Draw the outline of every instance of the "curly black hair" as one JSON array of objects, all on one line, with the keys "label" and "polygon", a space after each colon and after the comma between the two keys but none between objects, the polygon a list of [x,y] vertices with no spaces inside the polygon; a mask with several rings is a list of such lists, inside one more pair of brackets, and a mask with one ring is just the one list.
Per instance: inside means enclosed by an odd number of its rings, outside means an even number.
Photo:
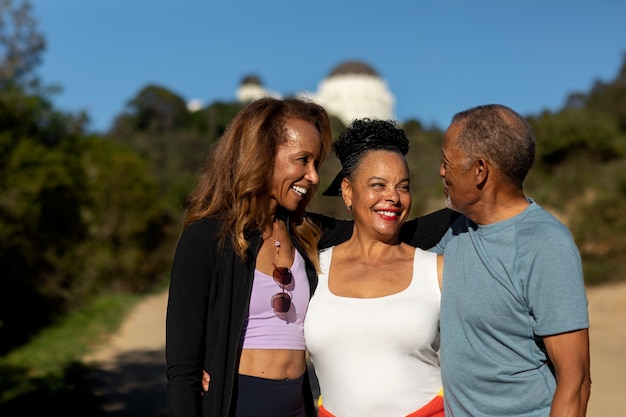
[{"label": "curly black hair", "polygon": [[342,170],[337,175],[331,184],[322,194],[324,195],[337,196],[341,195],[341,180],[345,177],[351,178],[352,174],[358,165],[364,153],[371,150],[387,150],[406,155],[409,149],[409,141],[404,131],[395,121],[364,118],[355,120],[344,130],[333,144],[333,149],[342,166]]}]

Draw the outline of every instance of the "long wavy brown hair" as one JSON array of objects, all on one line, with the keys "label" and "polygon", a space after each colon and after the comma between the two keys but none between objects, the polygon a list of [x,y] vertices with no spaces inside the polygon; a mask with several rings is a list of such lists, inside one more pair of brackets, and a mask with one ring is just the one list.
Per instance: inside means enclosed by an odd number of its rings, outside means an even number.
[{"label": "long wavy brown hair", "polygon": [[[270,213],[270,193],[277,149],[287,141],[285,122],[293,117],[309,122],[318,128],[322,141],[322,147],[315,164],[319,167],[331,149],[331,129],[328,114],[323,107],[307,100],[291,98],[285,99],[263,98],[248,104],[234,117],[219,140],[211,151],[186,204],[184,227],[201,218],[212,217],[220,220],[222,224],[219,238],[222,245],[226,239],[231,239],[234,250],[241,259],[245,260],[248,247],[246,234],[272,221],[276,213]],[[318,267],[317,245],[321,232],[306,216],[306,208],[317,189],[317,185],[312,187],[300,203],[296,211],[288,213],[289,229],[293,238],[298,242],[314,265]]]}]

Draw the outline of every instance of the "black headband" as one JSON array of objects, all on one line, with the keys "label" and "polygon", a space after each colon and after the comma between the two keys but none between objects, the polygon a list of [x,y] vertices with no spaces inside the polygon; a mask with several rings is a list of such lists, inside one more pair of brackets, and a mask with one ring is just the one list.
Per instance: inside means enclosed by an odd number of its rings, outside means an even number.
[{"label": "black headband", "polygon": [[[390,143],[389,139],[378,136],[375,133],[368,136],[361,141],[355,142],[342,149],[341,155],[337,154],[337,156],[344,168],[347,161],[356,159],[359,155],[368,150],[388,150],[402,153],[402,155],[406,155],[409,149],[408,142],[403,146],[397,143]],[[343,167],[342,168],[322,195],[327,196],[341,196],[341,182],[345,176]]]}]

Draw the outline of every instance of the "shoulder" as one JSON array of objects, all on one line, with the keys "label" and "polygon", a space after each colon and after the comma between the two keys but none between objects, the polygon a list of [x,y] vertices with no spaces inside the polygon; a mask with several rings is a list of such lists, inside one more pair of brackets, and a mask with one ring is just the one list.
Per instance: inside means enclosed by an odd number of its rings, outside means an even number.
[{"label": "shoulder", "polygon": [[329,269],[333,254],[333,250],[334,246],[329,247],[319,251],[319,260],[320,268],[319,275],[323,277],[327,274]]},{"label": "shoulder", "polygon": [[443,257],[434,252],[423,250],[419,248],[415,248],[413,271],[414,282],[416,277],[420,277],[425,286],[421,288],[424,290],[429,289],[431,295],[439,302],[441,295],[441,282],[440,278],[443,267]]},{"label": "shoulder", "polygon": [[[179,238],[177,251],[186,251],[192,253],[197,253],[201,252],[206,254],[208,252],[214,253],[231,247],[230,239],[224,239],[222,243],[220,236],[220,232],[222,225],[220,221],[208,218],[202,218],[191,223],[184,228]],[[220,246],[224,243],[224,247]]]},{"label": "shoulder", "polygon": [[181,238],[183,237],[191,239],[213,239],[217,237],[222,226],[221,222],[217,220],[209,218],[202,218],[191,223],[185,227],[182,233]]},{"label": "shoulder", "polygon": [[414,259],[419,262],[435,262],[437,258],[438,254],[434,252],[425,250],[420,248],[414,248],[415,252],[414,253]]},{"label": "shoulder", "polygon": [[413,261],[414,269],[419,270],[426,271],[429,273],[436,273],[438,265],[439,258],[443,259],[443,256],[441,256],[437,253],[433,251],[427,251],[420,248],[414,248],[415,252],[414,251]]},{"label": "shoulder", "polygon": [[520,232],[524,235],[531,237],[540,237],[548,243],[555,240],[573,240],[572,234],[565,224],[558,219],[552,214],[534,202],[527,216],[523,221],[519,223]]}]

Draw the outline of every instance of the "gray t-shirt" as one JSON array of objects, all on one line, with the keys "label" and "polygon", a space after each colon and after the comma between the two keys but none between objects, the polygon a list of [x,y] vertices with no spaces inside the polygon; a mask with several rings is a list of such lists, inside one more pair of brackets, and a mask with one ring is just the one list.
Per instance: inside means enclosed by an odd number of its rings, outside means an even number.
[{"label": "gray t-shirt", "polygon": [[579,252],[568,229],[554,217],[530,199],[530,206],[514,218],[481,227],[463,216],[454,223],[433,251],[444,255],[444,264],[441,315],[441,364],[446,416],[520,416],[529,417],[548,416],[556,384],[554,374],[546,363],[548,359],[542,337],[589,327],[587,301]]}]

